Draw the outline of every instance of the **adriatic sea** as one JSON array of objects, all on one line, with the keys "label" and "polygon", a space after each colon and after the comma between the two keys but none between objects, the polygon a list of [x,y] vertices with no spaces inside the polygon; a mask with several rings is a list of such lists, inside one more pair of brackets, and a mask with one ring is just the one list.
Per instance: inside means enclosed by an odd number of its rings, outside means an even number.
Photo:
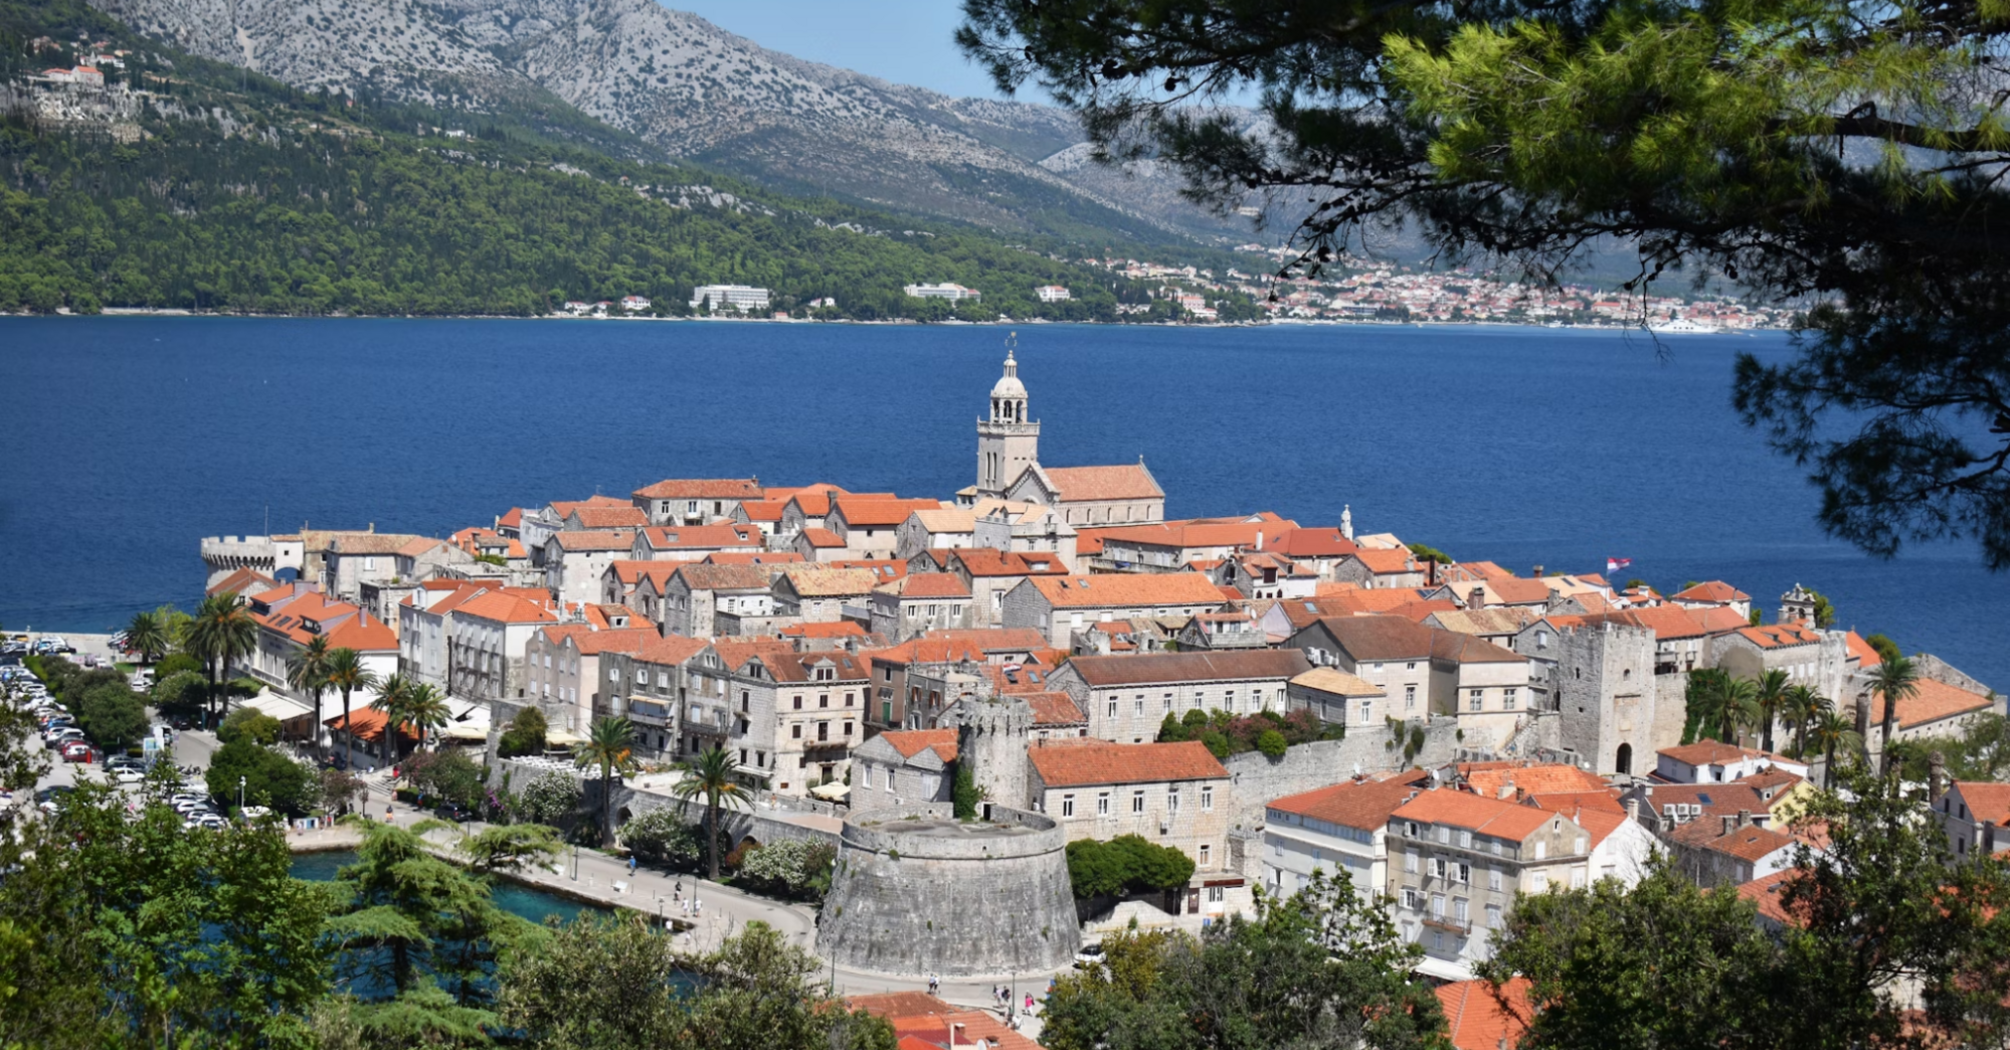
[{"label": "adriatic sea", "polygon": [[[1006,328],[580,321],[111,318],[0,319],[0,626],[109,631],[140,609],[201,596],[200,537],[319,527],[446,534],[518,506],[630,490],[663,477],[755,476],[774,485],[831,481],[853,489],[945,498],[975,479],[974,428],[1005,353]],[[1999,689],[2010,687],[2010,578],[1986,574],[1972,545],[1923,546],[1882,562],[1825,537],[1813,521],[1819,494],[1729,407],[1732,363],[1739,350],[1771,357],[1791,352],[1784,335],[1678,335],[1498,327],[1154,328],[1034,325],[1017,328],[1018,357],[1049,466],[1128,462],[1142,456],[1168,493],[1169,517],[1275,511],[1307,525],[1334,525],[1347,504],[1360,532],[1384,532],[1518,570],[1601,571],[1608,556],[1665,591],[1698,579],[1728,579],[1769,612],[1797,581],[1828,594],[1843,626],[1887,633],[1908,651],[1930,650]]]}]

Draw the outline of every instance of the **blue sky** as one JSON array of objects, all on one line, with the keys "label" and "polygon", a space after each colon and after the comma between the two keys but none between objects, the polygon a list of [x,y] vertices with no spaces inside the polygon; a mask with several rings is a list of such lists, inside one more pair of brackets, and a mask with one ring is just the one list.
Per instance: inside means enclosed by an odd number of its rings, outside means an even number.
[{"label": "blue sky", "polygon": [[[748,38],[765,47],[809,60],[839,66],[899,83],[921,86],[957,96],[997,96],[984,73],[963,58],[951,39],[961,17],[958,0],[667,0],[666,6],[695,13],[729,31]],[[1024,101],[1045,101],[1035,92],[1020,92]]]}]

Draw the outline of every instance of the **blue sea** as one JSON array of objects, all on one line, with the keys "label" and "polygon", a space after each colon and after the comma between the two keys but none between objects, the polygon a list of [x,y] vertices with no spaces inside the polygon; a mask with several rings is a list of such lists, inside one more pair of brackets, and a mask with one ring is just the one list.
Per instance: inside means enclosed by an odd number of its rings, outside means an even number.
[{"label": "blue sea", "polygon": [[[855,489],[944,497],[975,480],[974,427],[1004,356],[1005,328],[574,321],[155,318],[0,318],[0,626],[110,630],[139,609],[200,597],[200,537],[322,527],[446,534],[519,506],[630,490],[664,477],[755,476],[774,485],[829,481]],[[1884,562],[1824,537],[1814,522],[1818,492],[1734,418],[1729,401],[1734,354],[1788,355],[1783,334],[1647,337],[1639,333],[1495,327],[1137,328],[1038,325],[1017,328],[1018,355],[1049,466],[1146,461],[1167,492],[1169,517],[1275,511],[1309,525],[1334,525],[1347,504],[1360,532],[1385,532],[1519,570],[1601,571],[1608,556],[1634,559],[1627,571],[1667,591],[1697,579],[1728,579],[1770,612],[1797,581],[1829,595],[1843,624],[1937,654],[2000,689],[2010,684],[2010,579],[1985,573],[1972,546],[1919,547]]]}]

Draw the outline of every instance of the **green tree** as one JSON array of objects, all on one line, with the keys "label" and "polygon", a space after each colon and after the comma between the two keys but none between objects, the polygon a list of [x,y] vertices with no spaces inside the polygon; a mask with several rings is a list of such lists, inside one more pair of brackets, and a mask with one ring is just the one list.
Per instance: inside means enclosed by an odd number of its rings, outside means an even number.
[{"label": "green tree", "polygon": [[306,766],[245,736],[223,746],[213,753],[204,779],[208,792],[217,799],[234,803],[240,798],[240,779],[244,804],[252,806],[266,806],[290,815],[304,814],[314,801],[319,789],[318,780]]},{"label": "green tree", "polygon": [[286,677],[288,685],[297,692],[310,695],[312,700],[313,740],[318,754],[324,750],[325,729],[322,716],[322,696],[328,686],[331,667],[329,655],[331,651],[325,635],[317,633],[302,647],[288,657]]},{"label": "green tree", "polygon": [[977,819],[982,795],[975,781],[971,762],[958,760],[954,774],[952,785],[952,808],[954,817],[960,821],[972,821]]},{"label": "green tree", "polygon": [[[686,1026],[688,1007],[666,976],[682,964],[669,937],[652,932],[643,916],[628,912],[602,918],[585,918],[563,925],[548,923],[549,936],[532,950],[509,953],[499,971],[498,1011],[504,1024],[525,1034],[528,1044],[542,1050],[628,1050],[639,1047],[668,1047],[676,1043]],[[582,973],[594,976],[582,982]]]},{"label": "green tree", "polygon": [[1851,754],[1861,748],[1863,740],[1849,717],[1831,707],[1820,712],[1811,723],[1808,734],[1809,745],[1820,750],[1824,757],[1824,787],[1833,787],[1837,776],[1836,757],[1838,753]]},{"label": "green tree", "polygon": [[1794,727],[1795,756],[1805,758],[1808,741],[1808,731],[1810,723],[1831,707],[1830,701],[1808,685],[1796,685],[1788,690],[1783,709]]},{"label": "green tree", "polygon": [[1762,734],[1761,748],[1768,753],[1772,753],[1775,724],[1787,705],[1787,695],[1790,688],[1788,672],[1781,669],[1770,669],[1762,672],[1754,682],[1754,706],[1757,712]]},{"label": "green tree", "polygon": [[685,764],[684,777],[674,789],[675,796],[687,802],[693,798],[703,798],[705,807],[708,877],[715,881],[719,878],[719,820],[722,807],[748,808],[748,794],[738,778],[732,757],[721,747],[713,745]]},{"label": "green tree", "polygon": [[1076,897],[1084,899],[1166,891],[1186,887],[1195,870],[1194,861],[1176,847],[1157,845],[1135,834],[1117,837],[1106,842],[1086,838],[1069,843],[1066,851],[1072,889]]},{"label": "green tree", "polygon": [[166,626],[153,610],[136,613],[126,628],[126,644],[139,654],[142,664],[154,664],[167,653],[170,647]]},{"label": "green tree", "polygon": [[894,1036],[889,1023],[830,998],[819,978],[824,967],[804,948],[788,943],[776,929],[755,919],[739,935],[726,939],[716,951],[683,960],[683,966],[699,980],[702,991],[691,1000],[683,1031],[668,1046],[676,1050],[771,1050],[775,1047],[831,1047],[840,1050],[895,1050]]},{"label": "green tree", "polygon": [[1157,738],[1157,742],[1181,742],[1189,739],[1188,730],[1178,716],[1169,710],[1162,721]]},{"label": "green tree", "polygon": [[1041,1043],[1057,1050],[1190,1050],[1288,1046],[1388,1050],[1450,1050],[1437,997],[1409,973],[1421,951],[1400,937],[1381,902],[1361,899],[1342,875],[1335,880],[1318,873],[1304,889],[1284,899],[1259,894],[1255,920],[1236,916],[1210,927],[1197,939],[1183,933],[1126,933],[1104,938],[1105,965],[1060,976],[1047,1000]]},{"label": "green tree", "polygon": [[122,752],[137,745],[148,731],[148,721],[143,700],[122,681],[98,682],[73,700],[80,728],[102,749],[108,752]]},{"label": "green tree", "polygon": [[480,874],[498,871],[515,872],[546,862],[559,854],[562,844],[555,828],[536,824],[493,825],[473,834],[464,834],[456,845],[456,851],[468,859],[470,870]]},{"label": "green tree", "polygon": [[546,748],[547,721],[539,708],[527,705],[514,716],[499,740],[498,747],[499,757],[505,758],[541,754]]},{"label": "green tree", "polygon": [[1408,549],[1418,562],[1430,562],[1442,565],[1454,564],[1455,560],[1451,556],[1440,550],[1422,543],[1414,543],[1409,545]]},{"label": "green tree", "polygon": [[349,647],[338,647],[329,652],[326,678],[327,686],[341,691],[343,712],[343,731],[345,738],[344,769],[354,769],[354,739],[350,723],[351,700],[353,691],[371,689],[377,685],[377,676],[363,665],[359,654]]},{"label": "green tree", "polygon": [[1902,657],[1898,660],[1881,663],[1869,672],[1870,692],[1881,700],[1880,749],[1882,756],[1882,772],[1888,775],[1892,769],[1891,739],[1899,704],[1917,694],[1920,675],[1911,660]]},{"label": "green tree", "polygon": [[2001,713],[1985,712],[1972,717],[1957,736],[1926,737],[1895,741],[1891,746],[1901,781],[1924,783],[1928,779],[1931,757],[1937,753],[1942,756],[1948,776],[1959,781],[2001,781],[2010,769],[2010,722]]},{"label": "green tree", "polygon": [[[621,844],[643,862],[671,866],[683,869],[695,867],[704,855],[704,838],[699,829],[685,821],[677,811],[666,808],[647,810],[621,826],[619,830]],[[575,783],[574,800],[578,797]]]},{"label": "green tree", "polygon": [[1284,734],[1274,729],[1263,730],[1256,740],[1256,750],[1268,757],[1274,759],[1281,758],[1287,753],[1288,743]]},{"label": "green tree", "polygon": [[1902,651],[1894,641],[1882,633],[1874,633],[1865,639],[1866,643],[1879,654],[1881,660],[1887,662],[1898,660],[1903,656]]},{"label": "green tree", "polygon": [[406,723],[416,729],[421,747],[451,721],[451,712],[444,695],[430,683],[418,683],[411,688],[405,707]]},{"label": "green tree", "polygon": [[582,768],[598,767],[601,784],[601,840],[604,846],[611,846],[615,839],[612,823],[612,801],[615,776],[629,776],[639,768],[633,754],[634,736],[632,725],[626,717],[597,718],[590,729],[588,740],[580,747],[575,763]]},{"label": "green tree", "polygon": [[277,743],[282,726],[278,719],[252,708],[241,708],[227,715],[217,730],[217,740],[226,745],[241,739],[249,740],[256,744],[269,746]]},{"label": "green tree", "polygon": [[223,682],[231,662],[250,655],[256,648],[257,625],[243,599],[233,591],[223,591],[204,599],[188,628],[184,649],[204,662],[212,684],[207,723],[213,725],[220,714],[216,706],[223,702]]},{"label": "green tree", "polygon": [[557,826],[567,825],[579,808],[583,793],[579,779],[573,775],[555,770],[543,773],[531,780],[517,796],[518,812],[521,817],[535,823]]},{"label": "green tree", "polygon": [[[209,686],[207,680],[200,670],[183,670],[157,679],[152,691],[154,705],[164,717],[193,717],[199,714],[208,694]],[[177,657],[171,657],[158,666],[162,668]]]},{"label": "green tree", "polygon": [[[1976,97],[1970,85],[1994,69],[2000,26],[1984,9],[1912,3],[1872,9],[1839,0],[1761,0],[1755,4],[1359,5],[1340,0],[966,0],[958,42],[1008,92],[1031,81],[1080,115],[1093,148],[1115,161],[1149,156],[1183,174],[1189,196],[1225,211],[1260,197],[1299,199],[1296,272],[1321,268],[1385,229],[1415,230],[1449,261],[1501,262],[1548,281],[1615,237],[1641,258],[1628,292],[1676,270],[1724,275],[1765,300],[1808,303],[1803,338],[1784,362],[1741,356],[1734,377],[1734,406],[1783,455],[1812,468],[1824,529],[1875,554],[1890,555],[1906,540],[1972,537],[1993,569],[2010,564],[2010,426],[1999,334],[2010,314],[2002,292],[2010,273],[1985,231],[2010,194],[1992,172],[2010,146],[1999,131],[2009,100]],[[1211,103],[1253,96],[1263,120]]]}]

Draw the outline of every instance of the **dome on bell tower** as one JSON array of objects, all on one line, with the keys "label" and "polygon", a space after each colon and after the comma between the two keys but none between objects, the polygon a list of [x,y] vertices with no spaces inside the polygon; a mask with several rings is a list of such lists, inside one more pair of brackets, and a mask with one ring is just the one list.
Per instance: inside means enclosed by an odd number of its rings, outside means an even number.
[{"label": "dome on bell tower", "polygon": [[1008,356],[1004,363],[1004,369],[1001,377],[992,389],[990,396],[995,399],[1002,399],[1006,398],[1023,399],[1027,397],[1026,388],[1017,375],[1017,368],[1014,351],[1008,350]]}]

